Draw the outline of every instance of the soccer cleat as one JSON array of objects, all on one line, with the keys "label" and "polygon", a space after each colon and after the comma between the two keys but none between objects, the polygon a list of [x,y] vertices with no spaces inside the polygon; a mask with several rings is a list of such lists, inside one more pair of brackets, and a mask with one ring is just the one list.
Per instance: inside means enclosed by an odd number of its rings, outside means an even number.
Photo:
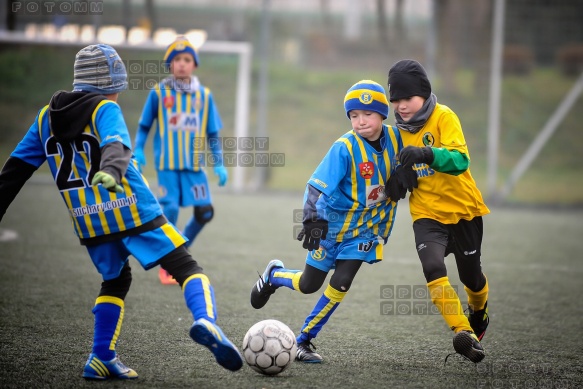
[{"label": "soccer cleat", "polygon": [[455,351],[465,357],[472,362],[477,363],[483,360],[485,356],[485,352],[482,346],[477,337],[473,332],[467,331],[460,331],[454,336],[453,340],[453,344]]},{"label": "soccer cleat", "polygon": [[269,262],[263,274],[252,288],[250,301],[252,306],[256,309],[260,309],[267,303],[269,299],[271,294],[275,293],[277,287],[272,286],[269,281],[269,277],[271,272],[274,268],[283,268],[284,266],[283,262],[279,260],[275,259]]},{"label": "soccer cleat", "polygon": [[243,359],[238,349],[225,335],[217,325],[203,318],[194,321],[190,331],[190,337],[196,342],[208,348],[213,354],[217,362],[223,367],[232,371],[237,371],[243,366]]},{"label": "soccer cleat", "polygon": [[474,312],[469,306],[467,311],[469,312],[468,319],[471,326],[479,341],[481,341],[485,334],[487,328],[489,324],[489,316],[488,314],[487,301],[483,309]]},{"label": "soccer cleat", "polygon": [[122,379],[134,379],[138,378],[138,374],[134,370],[129,368],[122,363],[117,355],[115,358],[110,361],[106,362],[101,361],[93,352],[89,357],[84,367],[83,376],[85,379],[102,380],[113,378]]},{"label": "soccer cleat", "polygon": [[177,285],[178,283],[168,272],[161,267],[159,269],[159,276],[160,282],[164,285]]},{"label": "soccer cleat", "polygon": [[310,346],[314,347],[316,350],[315,346],[309,342],[302,342],[297,345],[297,351],[295,360],[300,362],[311,363],[321,363],[323,359],[320,355],[311,349]]}]

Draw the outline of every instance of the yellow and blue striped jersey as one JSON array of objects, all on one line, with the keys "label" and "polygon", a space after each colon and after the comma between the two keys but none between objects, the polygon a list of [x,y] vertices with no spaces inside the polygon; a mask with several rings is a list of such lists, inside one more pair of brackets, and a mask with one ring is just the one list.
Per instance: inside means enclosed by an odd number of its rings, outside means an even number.
[{"label": "yellow and blue striped jersey", "polygon": [[318,210],[328,222],[328,232],[327,239],[340,242],[345,239],[360,236],[374,237],[379,236],[387,239],[391,232],[396,212],[397,203],[389,201],[384,193],[384,187],[397,164],[396,154],[402,147],[401,137],[397,129],[383,124],[383,134],[381,144],[381,151],[377,151],[363,138],[352,130],[343,135],[334,143],[307,183],[316,188],[325,195],[323,204],[318,200]]},{"label": "yellow and blue striped jersey", "polygon": [[185,170],[200,171],[208,158],[207,145],[209,135],[217,135],[222,128],[222,123],[217,107],[214,102],[212,93],[210,89],[197,82],[197,86],[190,90],[176,90],[171,81],[163,82],[150,91],[139,122],[140,127],[149,130],[156,119],[157,123],[154,138],[154,163],[157,171],[170,170]]},{"label": "yellow and blue striped jersey", "polygon": [[40,110],[35,121],[11,155],[20,159],[38,168],[47,161],[60,193],[68,209],[75,232],[80,239],[88,239],[125,231],[138,227],[153,220],[162,214],[161,208],[138,171],[136,162],[132,159],[125,174],[120,181],[125,193],[119,194],[108,191],[102,185],[92,186],[91,180],[100,167],[101,153],[100,149],[111,142],[121,142],[126,148],[131,149],[130,137],[120,108],[114,101],[103,100],[95,108],[90,120],[80,135],[70,142],[58,141],[51,129],[49,123],[48,105]]}]

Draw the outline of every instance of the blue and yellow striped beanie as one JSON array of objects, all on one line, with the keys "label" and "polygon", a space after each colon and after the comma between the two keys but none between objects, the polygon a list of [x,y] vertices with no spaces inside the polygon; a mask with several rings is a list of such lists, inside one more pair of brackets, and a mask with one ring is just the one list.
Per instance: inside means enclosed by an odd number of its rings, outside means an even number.
[{"label": "blue and yellow striped beanie", "polygon": [[173,58],[177,55],[183,53],[188,53],[193,56],[196,67],[200,66],[199,65],[199,60],[197,52],[195,48],[185,36],[178,36],[168,47],[165,53],[163,61],[165,66],[169,67],[171,63]]},{"label": "blue and yellow striped beanie", "polygon": [[344,106],[347,115],[350,119],[349,112],[354,109],[373,111],[379,113],[383,118],[383,120],[387,118],[389,113],[389,104],[383,87],[379,84],[371,80],[361,80],[355,84],[348,90],[344,99]]}]

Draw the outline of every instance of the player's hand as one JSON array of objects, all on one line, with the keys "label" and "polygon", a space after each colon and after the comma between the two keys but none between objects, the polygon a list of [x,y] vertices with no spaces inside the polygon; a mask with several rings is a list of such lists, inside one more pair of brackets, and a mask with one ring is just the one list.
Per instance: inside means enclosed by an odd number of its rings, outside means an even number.
[{"label": "player's hand", "polygon": [[218,185],[223,187],[226,183],[228,179],[228,173],[225,167],[223,166],[215,166],[214,169],[214,173],[218,176],[219,180]]},{"label": "player's hand", "polygon": [[321,239],[325,239],[328,231],[328,221],[319,219],[316,220],[308,220],[303,222],[303,227],[298,235],[297,240],[302,241],[303,239],[303,248],[304,248],[310,251],[319,249]]},{"label": "player's hand", "polygon": [[134,154],[135,158],[139,165],[141,170],[141,167],[146,165],[146,160],[143,149],[139,148],[137,148],[134,150]]},{"label": "player's hand", "polygon": [[102,171],[98,171],[93,178],[91,182],[93,186],[100,184],[102,184],[103,187],[112,192],[123,193],[124,191],[122,187],[116,181],[114,177],[107,173]]},{"label": "player's hand", "polygon": [[430,146],[421,147],[411,146],[407,146],[400,151],[398,157],[401,164],[406,167],[410,167],[414,164],[420,163],[431,164],[434,159],[434,155],[432,150]]},{"label": "player's hand", "polygon": [[401,199],[405,198],[407,191],[412,192],[414,188],[418,187],[418,180],[416,171],[411,167],[403,167],[401,164],[390,177],[385,187],[385,193],[387,197],[396,202]]}]

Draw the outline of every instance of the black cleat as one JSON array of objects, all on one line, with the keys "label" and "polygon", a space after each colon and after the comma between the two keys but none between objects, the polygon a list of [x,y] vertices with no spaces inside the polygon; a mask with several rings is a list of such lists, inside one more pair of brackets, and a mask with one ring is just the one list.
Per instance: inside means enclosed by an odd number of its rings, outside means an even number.
[{"label": "black cleat", "polygon": [[489,317],[488,312],[487,301],[483,310],[473,311],[471,307],[468,307],[468,313],[469,311],[468,319],[471,326],[479,341],[481,341],[485,334],[487,328],[489,324]]},{"label": "black cleat", "polygon": [[297,345],[296,361],[308,363],[321,363],[323,359],[320,355],[311,349],[310,346],[314,347],[316,350],[315,346],[309,342],[302,342]]},{"label": "black cleat", "polygon": [[453,341],[453,345],[456,352],[461,355],[465,357],[472,362],[477,363],[483,360],[485,356],[485,352],[482,346],[477,337],[473,332],[467,331],[460,331],[454,336]]},{"label": "black cleat", "polygon": [[269,276],[271,272],[274,268],[283,268],[284,266],[283,262],[279,260],[275,259],[269,262],[263,274],[259,276],[259,279],[253,287],[251,293],[250,301],[253,308],[258,309],[262,308],[268,301],[270,297],[277,289],[277,287],[272,286],[269,280]]}]

